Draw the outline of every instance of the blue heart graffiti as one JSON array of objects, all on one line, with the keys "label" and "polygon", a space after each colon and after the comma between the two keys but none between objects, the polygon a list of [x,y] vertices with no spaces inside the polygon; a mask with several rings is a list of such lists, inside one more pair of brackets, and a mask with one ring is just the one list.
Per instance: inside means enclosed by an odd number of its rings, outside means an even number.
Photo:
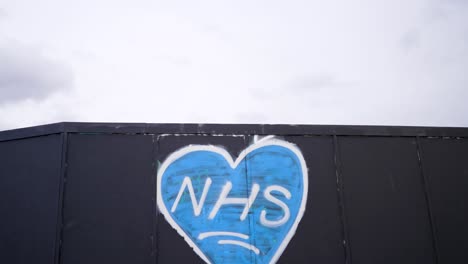
[{"label": "blue heart graffiti", "polygon": [[172,153],[161,166],[158,172],[157,187],[157,195],[158,207],[172,227],[178,231],[201,258],[208,263],[273,263],[277,261],[292,237],[304,212],[307,195],[308,182],[306,165],[302,154],[295,145],[278,139],[268,139],[254,144],[245,149],[235,161],[224,149],[215,146],[191,145]]}]

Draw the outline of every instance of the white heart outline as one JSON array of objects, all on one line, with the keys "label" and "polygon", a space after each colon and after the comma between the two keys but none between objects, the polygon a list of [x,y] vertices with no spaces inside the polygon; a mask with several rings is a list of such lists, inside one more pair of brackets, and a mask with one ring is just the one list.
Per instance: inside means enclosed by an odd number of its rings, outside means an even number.
[{"label": "white heart outline", "polygon": [[299,148],[295,145],[286,141],[272,138],[274,136],[269,136],[252,144],[241,152],[235,161],[234,161],[232,157],[225,149],[211,145],[189,145],[178,150],[170,154],[162,164],[158,170],[157,177],[157,203],[159,210],[164,216],[166,220],[184,239],[188,244],[205,262],[211,264],[209,260],[202,251],[183,230],[171,216],[166,208],[162,199],[161,185],[162,177],[167,168],[175,161],[191,152],[198,151],[210,151],[222,155],[232,168],[235,169],[242,160],[251,152],[257,149],[267,146],[279,146],[284,147],[290,150],[296,155],[300,162],[303,176],[303,194],[300,207],[293,224],[284,238],[280,245],[271,259],[270,264],[275,263],[280,257],[294,235],[299,223],[302,218],[305,210],[308,192],[308,170],[303,156]]}]

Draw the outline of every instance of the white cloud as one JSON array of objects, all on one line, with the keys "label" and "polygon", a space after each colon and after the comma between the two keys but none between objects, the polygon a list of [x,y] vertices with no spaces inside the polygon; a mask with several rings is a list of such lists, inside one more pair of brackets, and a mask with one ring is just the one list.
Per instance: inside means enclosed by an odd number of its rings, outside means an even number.
[{"label": "white cloud", "polygon": [[70,68],[65,64],[49,59],[36,49],[24,46],[16,42],[11,42],[7,43],[0,43],[0,91],[2,96],[0,98],[0,104],[16,102],[27,99],[40,100],[45,98],[55,92],[72,89],[73,83],[73,75]]},{"label": "white cloud", "polygon": [[[24,98],[0,108],[0,115],[8,117],[8,127],[14,127],[34,123],[62,121],[65,117],[70,121],[168,122],[309,123],[468,126],[468,109],[463,99],[468,98],[466,69],[468,65],[468,6],[465,1],[449,0],[382,1],[365,0],[358,3],[347,1],[202,1],[79,1],[71,3],[55,0],[33,1],[9,0],[3,9],[9,14],[0,21],[0,38],[15,39],[27,46],[40,47],[41,55],[21,57],[36,80],[42,88],[34,91],[24,88],[20,96],[10,89],[4,98]],[[74,89],[59,93],[61,80],[66,80],[67,71],[74,76]],[[59,63],[70,66],[40,67],[46,62]],[[27,77],[18,77],[15,86],[27,81]],[[43,99],[25,102],[24,96]],[[31,122],[21,121],[28,115]],[[53,112],[58,111],[66,116],[57,115]],[[43,71],[50,68],[56,71]]]},{"label": "white cloud", "polygon": [[2,8],[0,8],[0,19],[1,19],[7,16],[7,15],[6,11]]}]

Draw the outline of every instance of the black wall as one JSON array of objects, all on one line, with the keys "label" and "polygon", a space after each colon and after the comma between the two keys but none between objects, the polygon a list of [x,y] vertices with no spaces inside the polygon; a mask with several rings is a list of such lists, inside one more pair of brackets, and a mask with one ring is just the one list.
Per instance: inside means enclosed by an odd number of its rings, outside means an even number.
[{"label": "black wall", "polygon": [[61,168],[62,160],[62,136],[57,134],[45,136],[0,142],[0,263],[55,263],[58,251],[58,235],[60,231],[59,222]]},{"label": "black wall", "polygon": [[468,140],[458,134],[468,133],[468,129],[446,130],[429,128],[412,130],[398,129],[390,127],[366,128],[342,127],[340,133],[332,129],[320,129],[314,126],[303,126],[291,132],[281,126],[261,127],[237,125],[215,127],[211,133],[174,125],[129,126],[125,129],[95,124],[72,124],[69,128],[59,127],[57,133],[38,136],[35,128],[12,132],[0,132],[0,263],[202,263],[202,261],[160,214],[156,206],[156,176],[158,167],[169,154],[182,147],[193,144],[222,146],[234,157],[253,142],[255,134],[274,134],[279,138],[297,145],[305,158],[309,171],[309,190],[306,210],[295,235],[280,258],[279,263],[468,263]]}]

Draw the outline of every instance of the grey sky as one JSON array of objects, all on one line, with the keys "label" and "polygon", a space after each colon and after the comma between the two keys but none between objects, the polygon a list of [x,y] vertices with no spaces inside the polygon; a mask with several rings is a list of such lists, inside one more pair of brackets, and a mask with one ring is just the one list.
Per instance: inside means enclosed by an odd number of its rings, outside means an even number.
[{"label": "grey sky", "polygon": [[461,0],[439,0],[283,1],[115,1],[1,0],[0,6],[0,129],[63,121],[274,123],[468,126],[468,73],[468,2]]},{"label": "grey sky", "polygon": [[9,43],[7,44],[0,44],[0,92],[2,96],[0,98],[0,104],[8,102],[12,103],[27,99],[43,99],[47,97],[51,94],[57,91],[70,89],[73,84],[73,76],[71,71],[67,65],[52,61],[46,58],[38,51],[26,48],[17,43]]}]

